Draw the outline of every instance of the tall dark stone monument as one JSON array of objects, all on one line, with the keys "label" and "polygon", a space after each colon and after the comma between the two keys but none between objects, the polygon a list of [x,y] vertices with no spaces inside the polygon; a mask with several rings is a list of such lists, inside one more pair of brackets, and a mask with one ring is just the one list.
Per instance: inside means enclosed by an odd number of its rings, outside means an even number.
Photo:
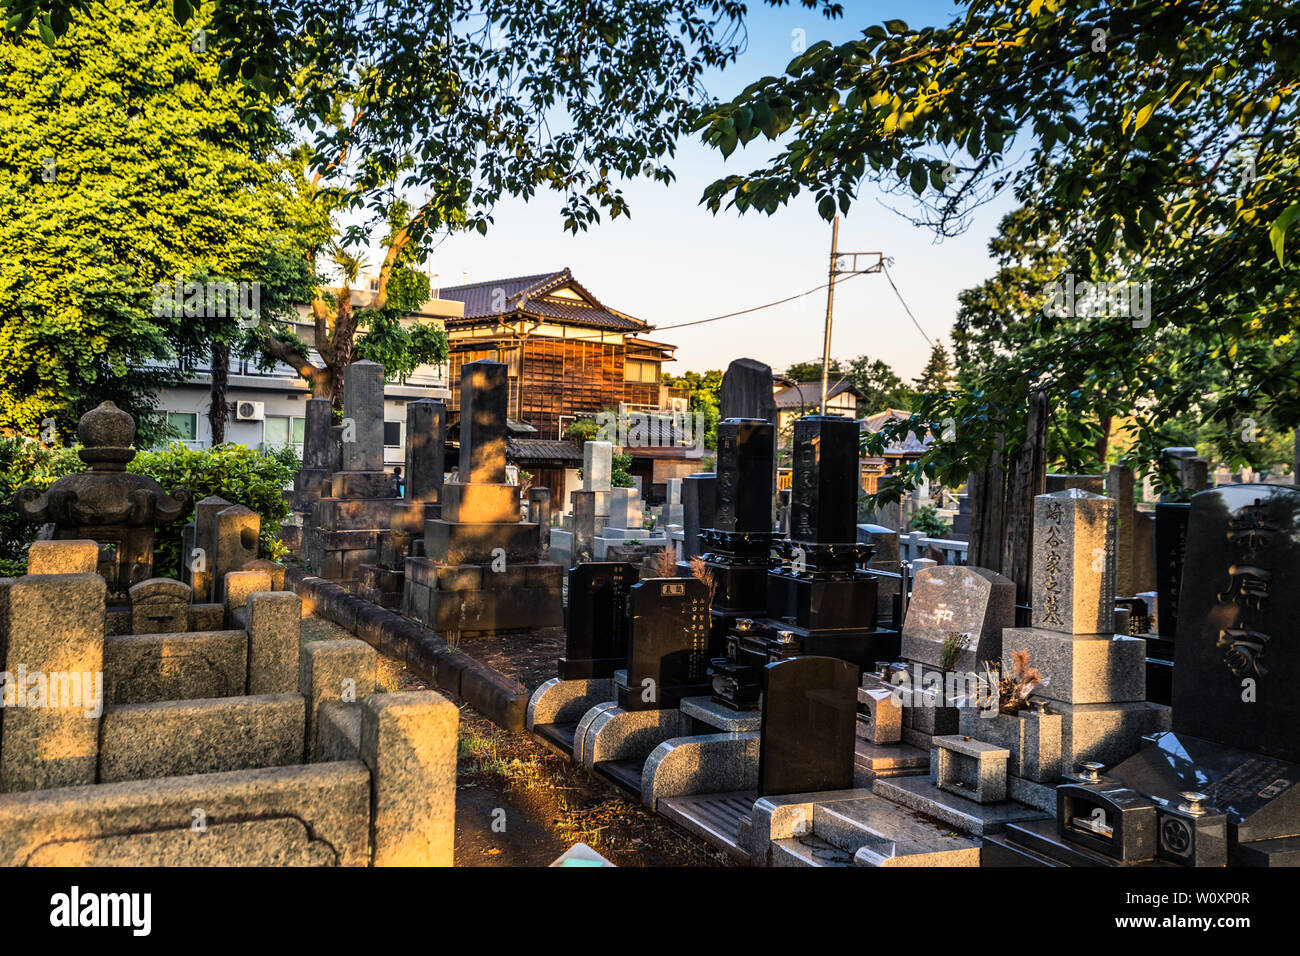
[{"label": "tall dark stone monument", "polygon": [[1162,857],[1195,865],[1192,840],[1203,837],[1184,819],[1170,817],[1170,809],[1186,802],[1192,790],[1201,813],[1222,814],[1230,862],[1242,865],[1300,865],[1300,756],[1300,695],[1294,691],[1300,678],[1300,649],[1293,638],[1300,615],[1300,590],[1293,585],[1300,563],[1300,488],[1281,485],[1227,485],[1192,497],[1179,608],[1179,629],[1173,692],[1173,731],[1153,735],[1140,752],[1111,770],[1108,774],[1154,802]]},{"label": "tall dark stone monument", "polygon": [[716,503],[714,526],[700,532],[707,551],[704,556],[717,584],[712,610],[716,621],[725,624],[740,616],[755,617],[766,610],[766,577],[774,535],[772,527],[772,505],[774,490],[774,426],[769,422],[750,419],[728,419],[718,424]]},{"label": "tall dark stone monument", "polygon": [[1160,638],[1170,641],[1176,641],[1188,525],[1191,507],[1188,503],[1163,502],[1156,505],[1155,512],[1156,530],[1155,535],[1158,606],[1157,611]]},{"label": "tall dark stone monument", "polygon": [[706,586],[696,578],[651,578],[640,581],[630,589],[628,600],[631,623],[629,634],[626,681],[616,683],[618,706],[629,711],[669,709],[678,707],[683,697],[708,694],[707,676],[709,623]]},{"label": "tall dark stone monument", "polygon": [[714,527],[716,515],[716,473],[694,473],[684,478],[682,486],[683,522],[683,544],[679,559],[679,573],[690,574],[689,560],[703,551],[701,533],[705,529]]},{"label": "tall dark stone monument", "polygon": [[569,580],[569,599],[565,615],[566,637],[566,655],[559,660],[559,676],[566,680],[612,677],[615,670],[627,667],[629,622],[627,599],[631,589],[638,582],[639,571],[633,564],[622,562],[587,562],[571,569]]},{"label": "tall dark stone monument", "polygon": [[777,422],[777,414],[774,398],[772,370],[769,366],[754,359],[742,358],[731,361],[723,377],[719,392],[720,419],[737,418],[758,419],[773,422]]},{"label": "tall dark stone monument", "polygon": [[808,656],[772,663],[763,670],[758,797],[850,789],[853,785],[858,669],[846,661],[826,657]]},{"label": "tall dark stone monument", "polygon": [[506,394],[507,368],[503,363],[479,361],[463,365],[461,384],[460,461],[457,481],[443,483],[440,516],[424,522],[423,557],[406,557],[402,607],[405,613],[444,633],[472,634],[560,626],[563,620],[561,596],[562,566],[540,560],[540,542],[537,525],[522,520],[518,487],[506,482]]},{"label": "tall dark stone monument", "polygon": [[873,545],[857,543],[856,504],[858,493],[858,423],[848,418],[809,415],[794,424],[794,456],[789,537],[773,541],[782,563],[766,575],[766,600],[761,621],[737,623],[725,638],[725,654],[712,660],[715,701],[741,710],[754,705],[763,669],[769,662],[802,655],[824,655],[849,661],[864,669],[877,660],[894,660],[899,652],[899,632],[876,628],[877,582],[864,567],[874,553]]},{"label": "tall dark stone monument", "polygon": [[293,503],[295,511],[310,512],[311,506],[326,490],[325,486],[336,467],[331,460],[331,429],[333,425],[333,407],[330,399],[320,398],[307,399],[304,429],[303,461],[294,481]]}]

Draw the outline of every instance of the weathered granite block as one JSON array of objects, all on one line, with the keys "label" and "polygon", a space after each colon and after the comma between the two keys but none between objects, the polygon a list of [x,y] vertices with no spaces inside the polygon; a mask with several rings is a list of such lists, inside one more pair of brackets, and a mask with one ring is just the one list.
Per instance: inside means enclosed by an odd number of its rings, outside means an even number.
[{"label": "weathered granite block", "polygon": [[646,809],[655,810],[659,799],[681,795],[756,790],[758,783],[760,733],[755,731],[742,733],[718,733],[671,739],[660,744],[651,752],[642,768],[641,800]]},{"label": "weathered granite block", "polygon": [[316,750],[312,762],[323,763],[340,760],[360,760],[360,740],[362,713],[361,702],[325,701],[321,705],[317,715]]},{"label": "weathered granite block", "polygon": [[[326,865],[365,866],[368,861],[369,776],[363,763],[350,762],[282,767],[73,787],[59,790],[0,795],[0,865],[154,866],[197,865]],[[201,809],[204,829],[196,829],[195,808]]]},{"label": "weathered granite block", "polygon": [[215,582],[224,582],[226,574],[237,571],[250,561],[257,558],[259,544],[260,516],[244,505],[232,505],[215,514],[213,535],[214,549],[210,556]]},{"label": "weathered granite block", "polygon": [[269,574],[259,571],[231,571],[221,579],[221,598],[226,610],[226,625],[233,624],[235,610],[246,610],[248,597],[255,592],[271,592],[271,579]]},{"label": "weathered granite block", "polygon": [[301,628],[301,600],[293,592],[259,592],[248,595],[247,614],[249,641],[249,669],[248,686],[250,694],[276,694],[296,691],[298,686],[298,665]]},{"label": "weathered granite block", "polygon": [[607,678],[568,680],[557,677],[542,683],[530,697],[526,714],[526,726],[531,731],[534,726],[578,720],[597,703],[614,699],[614,690],[612,680]]},{"label": "weathered granite block", "polygon": [[1028,650],[1030,666],[1037,668],[1051,682],[1038,694],[1051,700],[1079,704],[1146,700],[1146,643],[1142,639],[1118,635],[1072,635],[1032,627],[1006,629],[1003,638],[1003,673],[1011,673],[1011,651]]},{"label": "weathered granite block", "polygon": [[100,783],[222,772],[296,764],[302,761],[305,699],[297,693],[210,700],[167,701],[116,706],[106,709],[102,722],[99,769]]},{"label": "weathered granite block", "polygon": [[1131,756],[1138,751],[1143,736],[1170,729],[1172,711],[1169,707],[1144,701],[1135,702],[1075,704],[1054,702],[1050,707],[1062,715],[1062,771],[1070,771],[1079,761],[1095,761],[1111,766]]},{"label": "weathered granite block", "polygon": [[938,787],[984,804],[1006,800],[1007,782],[1007,765],[1010,753],[1007,749],[959,735],[935,737],[938,757],[936,783]]},{"label": "weathered granite block", "polygon": [[1062,773],[1062,739],[1063,717],[1058,713],[1048,713],[1033,711],[1022,711],[1016,715],[994,714],[974,708],[961,708],[961,733],[1008,750],[1010,754],[1009,770],[1012,775],[1039,783],[1056,783]]},{"label": "weathered granite block", "polygon": [[951,632],[969,635],[969,642],[960,652],[954,666],[965,671],[977,671],[982,661],[1000,661],[1002,656],[1002,631],[1015,623],[1015,584],[1000,573],[972,566],[934,566],[916,576],[902,631],[902,657],[936,667],[941,666],[945,641]]},{"label": "weathered granite block", "polygon": [[132,586],[128,592],[131,604],[132,622],[132,633],[139,634],[176,633],[186,631],[189,626],[189,607],[192,597],[192,590],[190,586],[179,581],[163,578],[152,578]]},{"label": "weathered granite block", "polygon": [[354,472],[379,471],[383,468],[384,385],[385,371],[381,364],[363,360],[348,364],[344,376],[344,417],[342,433],[342,470]]},{"label": "weathered granite block", "polygon": [[518,522],[521,515],[518,486],[511,484],[445,482],[443,489],[443,496],[441,516],[444,521],[476,524]]},{"label": "weathered granite block", "polygon": [[325,702],[357,703],[375,693],[378,655],[374,648],[358,639],[310,641],[302,649],[299,665],[299,690],[307,698],[307,752],[309,760],[318,760],[318,744],[319,710]]},{"label": "weathered granite block", "polygon": [[27,557],[27,575],[97,573],[99,546],[93,539],[64,539],[59,540],[37,540],[30,544]]},{"label": "weathered granite block", "polygon": [[900,742],[902,733],[902,717],[903,709],[895,699],[891,692],[882,688],[858,688],[858,702],[868,708],[865,718],[860,714],[858,721],[857,736],[875,744],[886,744]]},{"label": "weathered granite block", "polygon": [[1114,500],[1074,488],[1035,497],[1032,578],[1032,626],[1072,634],[1112,633],[1115,601],[1116,505]]},{"label": "weathered granite block", "polygon": [[372,785],[371,829],[374,865],[422,865],[451,866],[453,858],[458,709],[434,691],[414,691],[397,694],[375,694],[362,703],[361,756],[371,771]]},{"label": "weathered granite block", "polygon": [[243,629],[152,635],[121,635],[106,637],[103,643],[103,659],[105,703],[121,704],[238,696],[246,694],[248,636]]},{"label": "weathered granite block", "polygon": [[586,441],[583,447],[583,491],[610,491],[612,476],[612,443],[605,441]]},{"label": "weathered granite block", "polygon": [[380,470],[355,472],[347,471],[335,472],[331,479],[330,489],[332,498],[349,500],[368,499],[389,499],[390,505],[398,499],[398,481],[395,474]]},{"label": "weathered granite block", "polygon": [[[20,578],[9,587],[9,635],[4,670],[15,683],[12,690],[23,695],[22,706],[4,707],[0,746],[0,791],[11,792],[75,786],[95,782],[98,757],[99,718],[103,707],[103,636],[107,584],[97,573],[39,575]],[[5,698],[8,705],[11,688],[5,687]]]},{"label": "weathered granite block", "polygon": [[474,524],[454,524],[444,520],[430,520],[425,524],[425,547],[427,556],[432,560],[451,565],[476,564],[491,564],[494,560],[510,562],[537,562],[539,548],[537,526],[523,522],[511,523],[497,522]]}]

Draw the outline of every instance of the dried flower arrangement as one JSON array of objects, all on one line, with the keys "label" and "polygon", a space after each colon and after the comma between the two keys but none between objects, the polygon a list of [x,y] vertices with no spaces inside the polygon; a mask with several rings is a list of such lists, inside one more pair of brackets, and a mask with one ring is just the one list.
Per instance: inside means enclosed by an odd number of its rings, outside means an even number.
[{"label": "dried flower arrangement", "polygon": [[658,551],[656,555],[656,576],[661,577],[674,577],[677,573],[677,550],[675,546],[670,545]]},{"label": "dried flower arrangement", "polygon": [[939,668],[945,673],[955,670],[960,660],[961,652],[969,646],[971,639],[971,634],[954,631],[947,631],[945,635],[940,657]]},{"label": "dried flower arrangement", "polygon": [[999,713],[1013,715],[1025,708],[1031,695],[1048,684],[1050,679],[1044,677],[1038,669],[1031,666],[1027,648],[1010,651],[1012,673],[1008,675],[1001,675],[992,662],[985,662],[986,678],[991,686],[997,686],[999,695]]},{"label": "dried flower arrangement", "polygon": [[712,610],[717,584],[715,575],[701,555],[695,555],[690,560],[691,571],[694,577],[705,583],[707,588],[708,606]]}]

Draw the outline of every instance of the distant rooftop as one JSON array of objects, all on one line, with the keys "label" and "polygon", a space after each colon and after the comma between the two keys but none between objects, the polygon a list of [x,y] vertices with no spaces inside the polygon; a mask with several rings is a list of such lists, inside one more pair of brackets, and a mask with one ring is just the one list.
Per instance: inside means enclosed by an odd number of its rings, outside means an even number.
[{"label": "distant rooftop", "polygon": [[446,325],[481,324],[482,320],[500,317],[521,316],[562,323],[625,331],[642,332],[652,329],[646,322],[605,306],[574,278],[569,267],[556,272],[500,279],[440,288],[439,298],[464,302],[464,316],[449,318]]}]

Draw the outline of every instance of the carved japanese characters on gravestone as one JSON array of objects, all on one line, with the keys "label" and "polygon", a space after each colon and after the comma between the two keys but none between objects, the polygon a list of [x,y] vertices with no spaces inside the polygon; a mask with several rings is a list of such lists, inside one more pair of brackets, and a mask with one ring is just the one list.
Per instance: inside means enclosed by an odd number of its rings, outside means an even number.
[{"label": "carved japanese characters on gravestone", "polygon": [[310,511],[311,504],[320,497],[334,469],[331,460],[330,430],[334,423],[332,402],[325,398],[307,399],[304,428],[303,461],[294,481],[294,509],[300,511]]},{"label": "carved japanese characters on gravestone", "polygon": [[676,708],[683,697],[707,694],[709,686],[707,672],[709,622],[706,585],[696,578],[652,578],[640,581],[630,589],[628,601],[631,620],[626,678],[626,683],[617,684],[618,706],[631,711]]},{"label": "carved japanese characters on gravestone", "polygon": [[1212,741],[1300,762],[1300,736],[1292,730],[1300,725],[1300,650],[1291,638],[1300,619],[1300,589],[1292,580],[1300,570],[1300,492],[1295,487],[1272,485],[1225,486],[1192,498],[1180,609],[1180,629],[1174,673],[1175,729]]},{"label": "carved japanese characters on gravestone", "polygon": [[851,663],[826,657],[808,656],[773,663],[764,668],[758,796],[841,790],[852,788],[858,669]]},{"label": "carved japanese characters on gravestone", "polygon": [[1062,759],[1067,770],[1080,761],[1113,762],[1134,753],[1142,736],[1168,727],[1168,708],[1146,702],[1145,641],[1115,633],[1114,552],[1115,501],[1074,488],[1034,498],[1034,552],[1032,578],[1032,627],[1004,629],[1002,643],[1003,675],[1015,673],[1014,652],[1027,651],[1029,665],[1041,672],[1047,682],[1034,694],[1062,716]]},{"label": "carved japanese characters on gravestone", "polygon": [[153,578],[133,586],[129,591],[132,617],[132,634],[180,633],[189,630],[189,607],[192,597],[191,587],[177,580],[162,578]]},{"label": "carved japanese characters on gravestone", "polygon": [[168,494],[148,476],[126,473],[125,467],[137,454],[130,446],[136,431],[133,417],[108,400],[81,417],[77,432],[84,447],[77,453],[90,470],[60,478],[43,492],[29,486],[17,491],[15,509],[27,521],[53,524],[52,539],[91,539],[100,545],[98,572],[108,582],[109,599],[125,599],[128,588],[152,576],[155,527],[182,519],[188,512],[193,498],[189,490],[177,489]]},{"label": "carved japanese characters on gravestone", "polygon": [[925,570],[916,577],[902,633],[902,657],[937,668],[943,663],[945,645],[953,633],[967,636],[950,667],[963,671],[979,672],[983,661],[1001,662],[1003,630],[1014,625],[1015,607],[1015,584],[1010,579],[996,572],[972,566],[935,566]]},{"label": "carved japanese characters on gravestone", "polygon": [[566,611],[566,654],[559,662],[559,676],[566,680],[612,677],[615,670],[627,667],[629,623],[627,597],[640,572],[633,564],[621,562],[589,562],[573,568],[569,578],[569,599]]},{"label": "carved japanese characters on gravestone", "polygon": [[1191,506],[1186,503],[1162,502],[1156,505],[1156,575],[1158,599],[1158,625],[1160,637],[1173,642],[1177,637],[1187,532]]}]

